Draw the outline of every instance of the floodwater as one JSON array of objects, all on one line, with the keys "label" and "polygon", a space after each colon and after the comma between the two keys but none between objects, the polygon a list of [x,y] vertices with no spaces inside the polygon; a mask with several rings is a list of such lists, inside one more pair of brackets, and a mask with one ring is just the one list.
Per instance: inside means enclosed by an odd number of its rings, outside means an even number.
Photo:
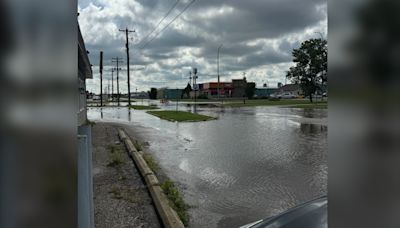
[{"label": "floodwater", "polygon": [[[178,184],[184,195],[186,202],[193,206],[190,210],[191,218],[191,227],[236,227],[254,221],[275,215],[296,205],[323,195],[327,194],[327,111],[318,109],[313,110],[289,108],[269,107],[226,108],[198,105],[196,109],[198,113],[210,115],[219,118],[212,121],[192,123],[179,123],[165,121],[139,110],[129,110],[125,107],[117,108],[89,108],[88,115],[90,120],[123,123],[136,129],[150,145],[149,149],[167,175]],[[190,110],[195,108],[187,104],[178,104],[178,110]],[[165,109],[176,109],[176,103],[161,106]]]}]

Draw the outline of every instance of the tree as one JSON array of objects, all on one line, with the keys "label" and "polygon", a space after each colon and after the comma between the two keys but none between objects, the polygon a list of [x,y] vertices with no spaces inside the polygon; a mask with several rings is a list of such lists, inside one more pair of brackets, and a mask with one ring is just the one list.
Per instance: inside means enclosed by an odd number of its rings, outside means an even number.
[{"label": "tree", "polygon": [[181,98],[184,98],[182,97],[186,94],[187,97],[190,97],[190,93],[192,90],[190,83],[188,83],[186,87],[182,92]]},{"label": "tree", "polygon": [[151,99],[157,99],[157,89],[156,88],[152,88],[150,89],[152,90],[148,91],[149,97]]},{"label": "tree", "polygon": [[246,97],[249,99],[253,98],[253,97],[255,93],[255,85],[256,87],[255,83],[246,83],[246,87],[245,92]]},{"label": "tree", "polygon": [[320,90],[322,84],[327,82],[327,41],[322,39],[311,39],[302,43],[300,48],[294,49],[292,53],[293,57],[293,62],[297,64],[290,68],[287,73],[286,77],[293,82],[299,84],[305,95],[309,97],[311,103],[312,101],[313,103],[312,96],[317,90]]}]

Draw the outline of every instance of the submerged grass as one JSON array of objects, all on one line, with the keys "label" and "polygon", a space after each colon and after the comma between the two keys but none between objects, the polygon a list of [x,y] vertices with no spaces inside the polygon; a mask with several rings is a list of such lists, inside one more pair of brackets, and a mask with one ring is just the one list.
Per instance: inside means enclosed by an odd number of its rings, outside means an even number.
[{"label": "submerged grass", "polygon": [[187,112],[181,111],[148,111],[147,113],[169,121],[175,121],[182,122],[186,121],[191,122],[204,121],[216,119],[216,118],[204,115]]},{"label": "submerged grass", "polygon": [[166,195],[170,202],[171,207],[176,211],[183,224],[186,226],[188,225],[190,217],[189,218],[188,210],[190,207],[189,205],[185,203],[174,183],[169,180],[164,182],[161,186],[161,187]]},{"label": "submerged grass", "polygon": [[302,105],[323,104],[327,104],[327,102],[325,101],[320,101],[312,103],[310,103],[310,101],[306,99],[285,99],[275,100],[261,99],[258,99],[254,100],[245,100],[245,103],[243,100],[231,101],[227,101],[226,103],[222,104],[227,107],[243,107],[264,106],[276,106],[295,105]]},{"label": "submerged grass", "polygon": [[159,165],[158,167],[157,161],[156,163],[152,156],[148,154],[145,154],[144,153],[143,158],[146,162],[150,169],[156,174],[159,169]]},{"label": "submerged grass", "polygon": [[143,105],[132,105],[128,107],[136,110],[150,110],[159,109],[158,107],[153,105],[149,106]]},{"label": "submerged grass", "polygon": [[[167,197],[169,199],[170,205],[177,213],[180,219],[185,226],[188,226],[190,217],[188,213],[188,209],[191,207],[187,204],[186,204],[180,194],[178,189],[172,181],[167,179],[161,186],[160,186]],[[157,163],[150,154],[146,154],[142,155],[149,168],[155,173],[157,173],[159,169],[160,169],[158,164]]]},{"label": "submerged grass", "polygon": [[296,108],[313,109],[326,109],[328,108],[328,104],[326,102],[324,103],[318,103],[302,104],[288,106],[288,108]]},{"label": "submerged grass", "polygon": [[142,148],[140,142],[138,140],[134,140],[133,142],[134,146],[135,147],[137,151],[142,151]]}]

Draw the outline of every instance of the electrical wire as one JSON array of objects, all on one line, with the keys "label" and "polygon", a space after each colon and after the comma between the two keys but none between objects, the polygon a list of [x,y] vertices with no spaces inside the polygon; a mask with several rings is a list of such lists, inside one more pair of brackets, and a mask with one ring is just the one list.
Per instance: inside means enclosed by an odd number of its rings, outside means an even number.
[{"label": "electrical wire", "polygon": [[176,17],[171,21],[150,40],[143,45],[143,46],[139,48],[142,49],[144,48],[156,38],[165,30],[177,19],[196,1],[197,0],[192,0]]}]

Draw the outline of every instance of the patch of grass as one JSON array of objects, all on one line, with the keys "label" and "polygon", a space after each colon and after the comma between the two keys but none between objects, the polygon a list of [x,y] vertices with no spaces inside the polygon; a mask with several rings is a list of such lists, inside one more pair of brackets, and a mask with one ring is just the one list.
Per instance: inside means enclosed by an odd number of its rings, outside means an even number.
[{"label": "patch of grass", "polygon": [[128,107],[136,110],[149,110],[160,109],[156,106],[152,105],[148,106],[144,105],[132,105]]},{"label": "patch of grass", "polygon": [[328,104],[326,103],[312,103],[308,104],[302,104],[287,106],[289,108],[296,108],[313,109],[326,109],[328,108]]},{"label": "patch of grass", "polygon": [[108,193],[112,194],[112,198],[119,200],[123,200],[128,201],[131,203],[139,202],[137,201],[139,200],[136,196],[136,192],[134,189],[130,188],[124,188],[126,189],[116,187],[112,187],[110,191],[108,191]]},{"label": "patch of grass", "polygon": [[157,163],[157,161],[156,163],[152,156],[148,154],[144,154],[143,157],[143,158],[146,162],[149,167],[153,172],[157,173],[158,169],[159,171],[159,167]]},{"label": "patch of grass", "polygon": [[108,152],[109,162],[108,162],[107,166],[112,167],[120,167],[121,165],[125,164],[125,160],[123,154],[123,149],[122,145],[109,145],[108,148]]},{"label": "patch of grass", "polygon": [[91,126],[95,125],[95,122],[88,119],[86,119],[86,123],[84,124],[88,125],[92,125]]},{"label": "patch of grass", "polygon": [[174,184],[173,182],[168,180],[164,182],[161,186],[161,187],[166,195],[170,202],[171,207],[176,211],[183,224],[186,226],[188,225],[190,217],[189,218],[188,210],[190,207],[189,205],[185,203],[178,190]]},{"label": "patch of grass", "polygon": [[310,101],[306,99],[286,99],[274,100],[262,99],[258,99],[256,100],[246,100],[245,103],[241,100],[231,101],[225,101],[223,105],[227,107],[243,107],[264,106],[278,106],[295,105],[316,104],[327,104],[327,101],[310,103]]},{"label": "patch of grass", "polygon": [[135,147],[137,151],[142,151],[142,148],[140,142],[138,140],[134,140],[133,142],[134,146]]},{"label": "patch of grass", "polygon": [[114,187],[108,192],[112,194],[113,194],[112,198],[117,199],[122,199],[123,197],[120,189],[116,187]]},{"label": "patch of grass", "polygon": [[176,121],[181,122],[186,121],[191,122],[204,121],[216,119],[216,118],[204,115],[187,112],[181,111],[148,111],[147,113],[169,121]]}]

